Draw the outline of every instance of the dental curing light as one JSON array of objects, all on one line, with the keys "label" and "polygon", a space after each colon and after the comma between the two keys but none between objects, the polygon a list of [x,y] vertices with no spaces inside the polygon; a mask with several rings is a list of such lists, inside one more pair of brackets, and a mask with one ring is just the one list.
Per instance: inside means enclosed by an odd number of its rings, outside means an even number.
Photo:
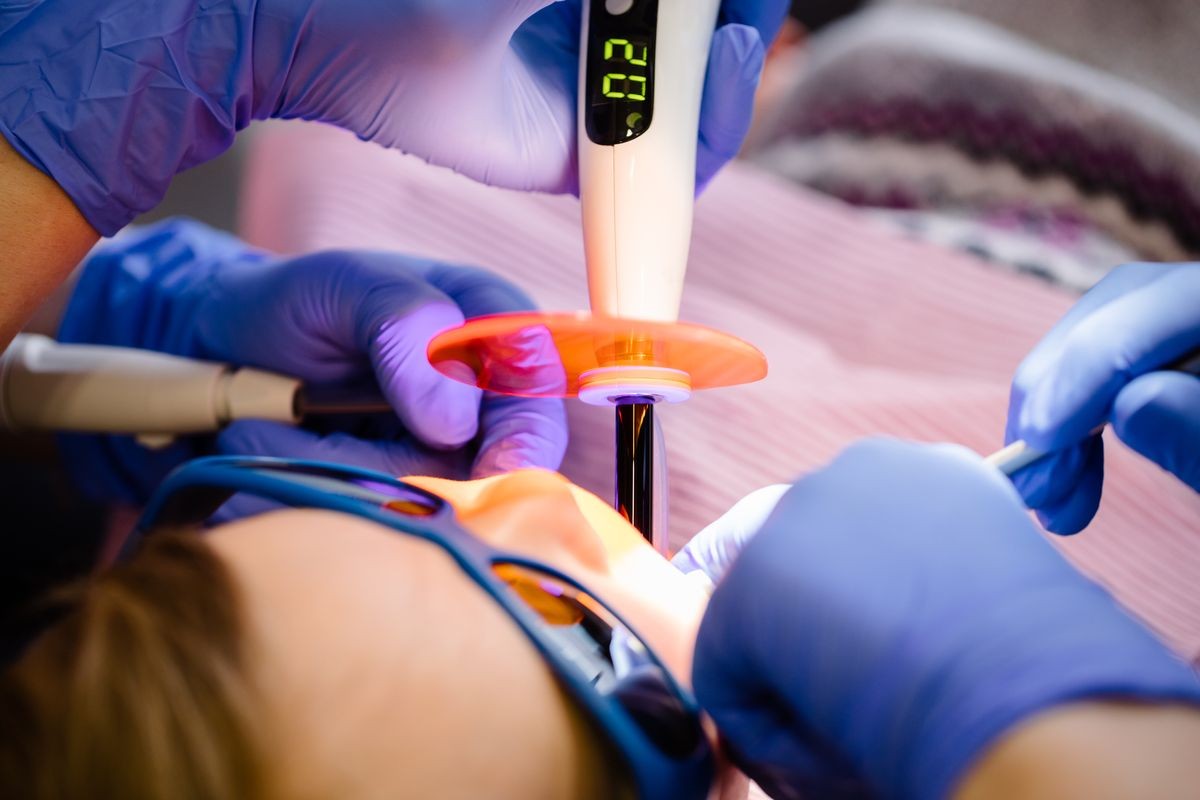
[{"label": "dental curing light", "polygon": [[593,312],[599,315],[665,321],[677,320],[692,230],[698,125],[705,72],[720,0],[590,0],[584,4],[578,107],[579,174],[590,301]]},{"label": "dental curing light", "polygon": [[429,347],[430,362],[445,375],[494,391],[521,396],[577,397],[590,404],[616,406],[616,508],[650,540],[665,549],[653,530],[654,404],[686,400],[694,390],[750,382],[766,376],[763,353],[735,337],[705,327],[677,322],[692,230],[699,114],[708,58],[720,0],[587,0],[583,4],[577,118],[582,218],[591,314],[571,313],[501,315],[476,319],[436,337]]},{"label": "dental curing light", "polygon": [[[692,228],[697,135],[705,69],[720,0],[586,0],[583,11],[578,114],[580,187],[590,300],[593,312],[605,316],[674,321],[678,316]],[[654,403],[661,399],[685,399],[691,387],[670,394],[655,392],[654,379],[633,371],[638,365],[621,363],[584,376],[586,402],[600,384],[600,396],[615,400],[615,504],[618,511],[653,542]],[[634,362],[644,348],[630,341]],[[679,383],[686,387],[688,376],[683,374]]]}]

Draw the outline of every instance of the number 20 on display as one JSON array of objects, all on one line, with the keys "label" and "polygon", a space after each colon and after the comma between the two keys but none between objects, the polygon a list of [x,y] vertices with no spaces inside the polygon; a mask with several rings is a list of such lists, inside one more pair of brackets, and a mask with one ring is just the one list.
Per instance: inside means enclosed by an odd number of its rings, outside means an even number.
[{"label": "number 20 on display", "polygon": [[[601,90],[606,98],[639,101],[646,101],[646,89],[647,79],[645,75],[632,74],[632,69],[625,72],[608,72],[603,76]],[[609,38],[604,43],[604,62],[609,65],[625,65],[643,68],[647,66],[648,45],[636,46],[627,39],[619,38]],[[640,55],[635,55],[635,50],[640,50]]]}]

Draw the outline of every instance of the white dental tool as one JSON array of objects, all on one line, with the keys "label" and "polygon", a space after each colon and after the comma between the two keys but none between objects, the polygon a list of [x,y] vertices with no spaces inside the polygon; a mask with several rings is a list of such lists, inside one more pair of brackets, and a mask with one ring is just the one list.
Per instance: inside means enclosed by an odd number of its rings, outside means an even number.
[{"label": "white dental tool", "polygon": [[296,424],[305,414],[377,411],[388,407],[381,399],[369,397],[352,401],[305,389],[299,380],[270,372],[127,348],[90,345],[60,344],[42,335],[22,334],[0,356],[0,430],[27,431],[64,431],[134,435],[150,446],[168,443],[175,435],[212,432],[237,419],[257,419]]},{"label": "white dental tool", "polygon": [[678,317],[692,229],[699,114],[710,47],[720,0],[584,0],[578,112],[580,189],[590,301],[593,314],[673,323]]},{"label": "white dental tool", "polygon": [[[584,0],[582,20],[578,121],[580,189],[590,303],[594,315],[674,323],[678,317],[692,229],[699,116],[707,63],[720,0]],[[581,376],[579,396],[587,402],[616,404],[616,508],[650,540],[665,548],[666,530],[654,532],[654,499],[655,401],[687,399],[691,387],[680,371],[654,365],[653,344],[629,341],[622,366],[602,368]]]}]

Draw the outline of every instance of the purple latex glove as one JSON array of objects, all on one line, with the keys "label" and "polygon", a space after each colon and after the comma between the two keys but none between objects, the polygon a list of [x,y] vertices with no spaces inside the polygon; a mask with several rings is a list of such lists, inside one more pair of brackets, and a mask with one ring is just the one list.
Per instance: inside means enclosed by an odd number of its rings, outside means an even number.
[{"label": "purple latex glove", "polygon": [[712,716],[740,766],[774,797],[861,797],[867,787],[883,797],[929,800],[950,796],[957,782],[997,738],[1029,717],[1061,704],[1092,698],[1200,704],[1200,683],[1194,673],[1121,609],[1106,591],[1076,572],[1035,529],[1009,481],[965,448],[876,440],[853,445],[827,467],[800,480],[780,500],[761,529],[748,539],[716,588],[698,632],[692,681],[699,701]]},{"label": "purple latex glove", "polygon": [[[578,0],[43,0],[0,7],[0,131],[19,152],[60,184],[96,229],[108,236],[160,201],[174,174],[218,155],[253,119],[296,118],[326,122],[493,185],[554,192],[577,192],[576,105],[580,15]],[[736,153],[747,130],[765,50],[785,16],[787,0],[726,0],[712,47],[701,114],[697,171],[700,185]]]},{"label": "purple latex glove", "polygon": [[[127,234],[90,255],[58,334],[61,341],[129,346],[268,369],[316,383],[360,383],[375,379],[396,411],[395,417],[344,420],[320,433],[262,422],[236,422],[220,434],[216,448],[225,453],[251,453],[342,461],[394,474],[430,474],[451,477],[482,476],[527,465],[556,469],[566,448],[566,424],[561,402],[492,396],[443,377],[428,364],[425,349],[432,335],[471,316],[532,308],[529,298],[508,282],[486,271],[377,252],[328,252],[292,259],[273,258],[195,222],[176,220]],[[131,502],[142,501],[168,468],[198,451],[194,442],[176,444],[164,451],[148,451],[127,437],[66,436],[72,470],[92,495]]]},{"label": "purple latex glove", "polygon": [[1103,480],[1104,452],[1101,438],[1091,431],[1107,422],[1123,442],[1200,492],[1200,380],[1191,375],[1164,371],[1160,368],[1200,347],[1200,264],[1142,264],[1120,266],[1087,293],[1020,364],[1013,380],[1005,441],[1022,439],[1050,456],[1014,474],[1013,482],[1046,529],[1059,534],[1074,534],[1089,524],[1099,505]]}]

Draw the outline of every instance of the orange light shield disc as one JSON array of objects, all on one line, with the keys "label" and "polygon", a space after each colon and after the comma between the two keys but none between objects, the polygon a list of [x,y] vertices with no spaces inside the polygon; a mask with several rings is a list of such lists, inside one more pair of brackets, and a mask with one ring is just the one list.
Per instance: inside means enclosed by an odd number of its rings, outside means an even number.
[{"label": "orange light shield disc", "polygon": [[585,312],[530,313],[483,316],[437,335],[428,346],[430,363],[445,376],[500,394],[530,397],[577,397],[592,404],[606,404],[620,397],[643,396],[669,401],[684,400],[694,390],[744,384],[762,379],[767,373],[766,358],[757,348],[729,334],[692,323],[646,321],[594,316]]}]

